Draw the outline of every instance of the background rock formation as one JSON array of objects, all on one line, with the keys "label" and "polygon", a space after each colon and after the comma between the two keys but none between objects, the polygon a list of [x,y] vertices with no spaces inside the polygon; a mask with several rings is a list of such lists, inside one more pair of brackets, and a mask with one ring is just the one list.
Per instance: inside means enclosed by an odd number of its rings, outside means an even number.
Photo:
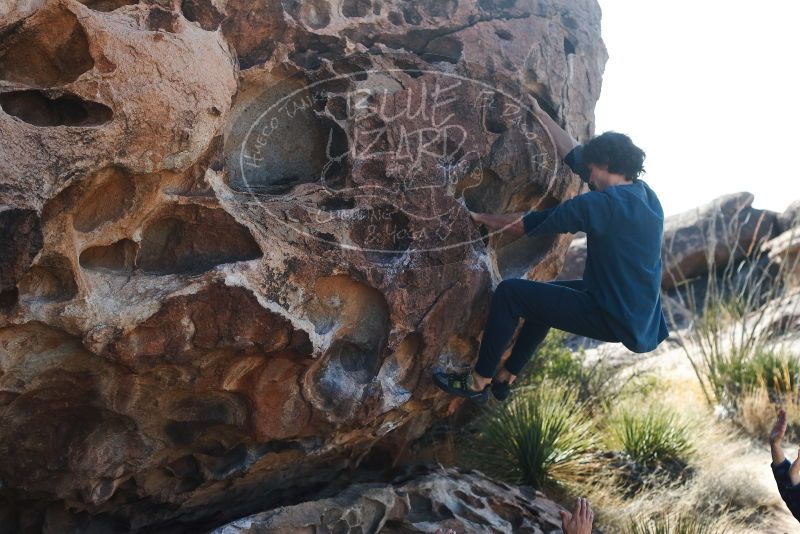
[{"label": "background rock formation", "polygon": [[210,525],[307,496],[363,460],[400,449],[451,408],[427,379],[432,368],[461,366],[474,359],[491,289],[503,277],[552,278],[561,267],[569,236],[516,240],[478,234],[465,209],[506,212],[549,207],[579,192],[580,181],[556,163],[550,139],[524,106],[534,96],[579,138],[590,137],[605,56],[595,0],[550,1],[210,0],[13,0],[0,10],[0,241],[0,454],[11,460],[0,465],[0,524],[31,530],[175,528],[199,522]]}]

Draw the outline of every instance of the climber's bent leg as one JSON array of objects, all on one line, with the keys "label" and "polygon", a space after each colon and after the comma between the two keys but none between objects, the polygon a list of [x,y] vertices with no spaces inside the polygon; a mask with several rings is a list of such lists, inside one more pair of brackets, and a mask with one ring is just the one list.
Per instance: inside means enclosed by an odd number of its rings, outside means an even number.
[{"label": "climber's bent leg", "polygon": [[576,281],[541,282],[519,279],[501,281],[492,297],[488,321],[484,331],[475,372],[485,378],[493,377],[501,357],[513,335],[520,317],[526,321],[505,367],[512,375],[517,375],[546,335],[548,329],[552,327],[579,335],[605,341],[618,341],[603,317],[603,312],[588,294],[578,289],[583,287]]},{"label": "climber's bent leg", "polygon": [[[508,359],[504,363],[500,372],[504,371],[509,374],[515,377],[519,374],[535,352],[538,347],[545,338],[550,328],[549,324],[543,323],[528,319],[525,320]],[[561,286],[580,291],[585,291],[585,282],[581,279],[567,280],[547,281],[548,284]]]}]

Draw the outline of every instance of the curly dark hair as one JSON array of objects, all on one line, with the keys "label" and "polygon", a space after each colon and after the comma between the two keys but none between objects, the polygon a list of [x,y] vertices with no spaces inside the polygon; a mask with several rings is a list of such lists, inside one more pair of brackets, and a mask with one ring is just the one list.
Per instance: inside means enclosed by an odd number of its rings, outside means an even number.
[{"label": "curly dark hair", "polygon": [[609,131],[591,139],[583,148],[582,157],[585,164],[592,163],[599,166],[607,166],[608,172],[623,175],[628,179],[635,182],[644,171],[643,163],[646,155],[644,151],[635,145],[627,135],[620,133]]}]

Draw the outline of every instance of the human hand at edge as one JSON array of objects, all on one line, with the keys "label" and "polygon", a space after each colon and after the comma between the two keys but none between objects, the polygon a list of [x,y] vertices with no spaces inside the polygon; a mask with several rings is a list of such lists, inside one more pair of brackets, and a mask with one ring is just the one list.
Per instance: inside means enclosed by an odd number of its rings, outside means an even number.
[{"label": "human hand at edge", "polygon": [[773,445],[780,445],[784,437],[787,427],[786,409],[779,409],[775,423],[769,435],[769,442]]},{"label": "human hand at edge", "polygon": [[560,511],[562,522],[562,529],[565,534],[591,534],[594,515],[589,505],[588,501],[584,498],[578,498],[575,508],[572,513],[565,511]]}]

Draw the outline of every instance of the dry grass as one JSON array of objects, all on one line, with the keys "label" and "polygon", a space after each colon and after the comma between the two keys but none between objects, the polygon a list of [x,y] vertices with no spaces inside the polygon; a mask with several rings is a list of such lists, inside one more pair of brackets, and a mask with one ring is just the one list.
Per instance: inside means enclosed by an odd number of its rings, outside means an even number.
[{"label": "dry grass", "polygon": [[696,451],[688,463],[685,475],[672,481],[663,476],[631,497],[629,483],[623,473],[608,468],[599,470],[580,488],[574,489],[587,495],[598,513],[598,523],[610,532],[622,532],[635,522],[641,523],[645,518],[660,518],[666,509],[675,515],[709,520],[705,527],[720,532],[772,532],[793,521],[778,495],[769,467],[769,453],[766,447],[752,441],[725,421],[718,421],[707,405],[696,383],[675,383],[668,380],[658,400],[665,406],[680,409],[683,414],[691,414],[692,441]]}]

